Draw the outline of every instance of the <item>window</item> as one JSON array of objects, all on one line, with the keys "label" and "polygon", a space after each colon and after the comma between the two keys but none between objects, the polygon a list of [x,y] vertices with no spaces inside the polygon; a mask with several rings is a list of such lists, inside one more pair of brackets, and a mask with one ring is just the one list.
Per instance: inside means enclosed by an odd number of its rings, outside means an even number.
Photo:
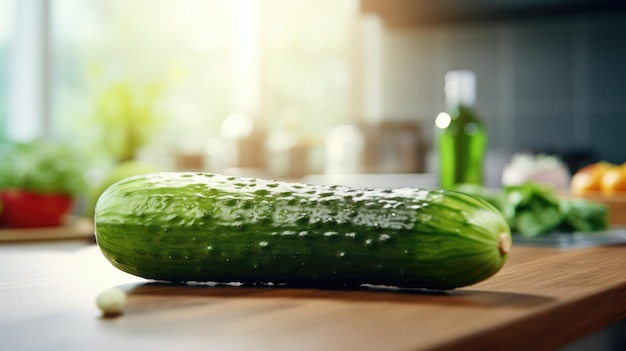
[{"label": "window", "polygon": [[[358,10],[353,0],[211,0],[143,0],[121,1],[97,0],[52,0],[47,10],[50,18],[48,75],[50,135],[79,143],[97,159],[113,155],[121,159],[128,157],[129,148],[136,148],[150,160],[172,160],[178,150],[195,148],[200,151],[221,135],[222,124],[227,117],[237,113],[252,115],[268,135],[287,131],[312,140],[310,147],[319,147],[320,141],[308,136],[319,136],[325,128],[350,120],[350,39],[351,21]],[[132,145],[132,138],[141,145]]]},{"label": "window", "polygon": [[0,142],[6,140],[7,112],[7,77],[8,55],[11,35],[13,30],[14,16],[14,5],[12,0],[0,0]]}]

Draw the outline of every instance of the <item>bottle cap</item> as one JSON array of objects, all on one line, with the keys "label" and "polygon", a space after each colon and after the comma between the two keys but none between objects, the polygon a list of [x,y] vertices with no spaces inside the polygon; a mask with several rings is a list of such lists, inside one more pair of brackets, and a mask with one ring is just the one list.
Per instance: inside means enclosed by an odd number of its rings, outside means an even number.
[{"label": "bottle cap", "polygon": [[445,78],[445,91],[446,103],[450,106],[461,105],[473,106],[476,98],[476,76],[474,72],[469,70],[454,70],[446,73]]}]

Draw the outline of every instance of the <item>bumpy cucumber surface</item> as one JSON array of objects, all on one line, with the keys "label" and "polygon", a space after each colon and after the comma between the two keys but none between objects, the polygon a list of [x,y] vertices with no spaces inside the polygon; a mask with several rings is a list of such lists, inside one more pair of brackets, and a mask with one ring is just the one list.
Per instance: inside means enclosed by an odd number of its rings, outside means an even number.
[{"label": "bumpy cucumber surface", "polygon": [[511,244],[510,229],[501,214],[488,203],[466,194],[438,189],[394,188],[388,189],[369,189],[301,184],[252,178],[232,177],[208,173],[156,173],[129,177],[110,186],[98,200],[95,211],[96,240],[103,254],[117,268],[134,275],[151,279],[178,282],[228,282],[321,285],[351,285],[370,284],[413,288],[450,289],[476,283],[495,274],[507,259]]}]

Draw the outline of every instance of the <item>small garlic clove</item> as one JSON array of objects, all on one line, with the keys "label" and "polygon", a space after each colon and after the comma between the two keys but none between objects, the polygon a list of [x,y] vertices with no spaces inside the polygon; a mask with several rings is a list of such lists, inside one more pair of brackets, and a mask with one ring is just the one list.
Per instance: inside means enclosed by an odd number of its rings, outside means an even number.
[{"label": "small garlic clove", "polygon": [[117,316],[122,314],[126,305],[127,298],[125,292],[118,288],[112,288],[104,291],[99,294],[96,299],[96,303],[98,307],[102,312],[104,316]]}]

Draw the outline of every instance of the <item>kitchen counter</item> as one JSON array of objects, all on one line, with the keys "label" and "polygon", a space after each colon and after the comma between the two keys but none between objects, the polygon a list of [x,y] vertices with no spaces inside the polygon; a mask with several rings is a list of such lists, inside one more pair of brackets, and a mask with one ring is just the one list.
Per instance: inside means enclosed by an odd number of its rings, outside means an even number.
[{"label": "kitchen counter", "polygon": [[[154,283],[118,271],[107,262],[93,243],[81,240],[0,244],[0,339],[4,350],[87,350],[108,349],[183,350],[187,349],[244,350],[550,350],[557,349],[626,317],[626,245],[564,250],[515,245],[506,266],[493,277],[476,285],[447,292],[436,292],[363,288],[355,290],[321,290],[304,288],[213,286],[184,286]],[[95,304],[95,297],[101,290],[118,286],[128,292],[128,305],[124,315],[113,318],[103,318]]]}]

